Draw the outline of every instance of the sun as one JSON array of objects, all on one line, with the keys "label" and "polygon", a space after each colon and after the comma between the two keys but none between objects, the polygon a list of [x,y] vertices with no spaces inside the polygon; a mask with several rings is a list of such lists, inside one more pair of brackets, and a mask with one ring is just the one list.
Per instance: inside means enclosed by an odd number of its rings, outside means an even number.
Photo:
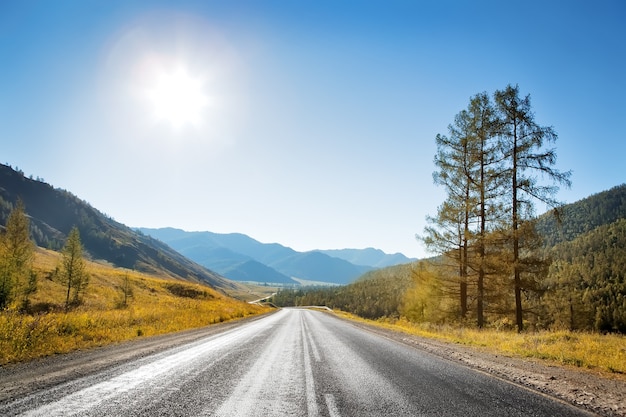
[{"label": "sun", "polygon": [[203,115],[209,103],[209,100],[204,90],[204,79],[191,75],[185,68],[180,67],[173,70],[161,70],[154,78],[152,86],[147,89],[146,96],[152,108],[152,116],[159,122],[164,122],[176,131],[188,126],[199,127],[203,121]]}]

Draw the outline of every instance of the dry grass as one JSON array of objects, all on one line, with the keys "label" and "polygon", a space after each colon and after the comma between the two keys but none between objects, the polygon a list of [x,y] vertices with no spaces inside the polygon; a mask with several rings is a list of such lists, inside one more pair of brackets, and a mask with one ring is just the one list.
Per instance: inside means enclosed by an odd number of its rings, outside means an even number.
[{"label": "dry grass", "polygon": [[[139,337],[168,333],[203,326],[265,312],[265,308],[229,298],[206,286],[173,280],[166,277],[157,277],[94,263],[88,263],[90,283],[82,305],[66,313],[62,309],[65,298],[65,287],[54,279],[51,273],[58,264],[59,258],[56,252],[40,250],[37,254],[35,266],[40,276],[37,293],[32,297],[33,314],[23,314],[13,311],[0,312],[0,364],[27,360],[39,357],[118,342]],[[133,295],[127,306],[123,305],[122,283],[127,276],[130,282]]]},{"label": "dry grass", "polygon": [[480,330],[476,329],[460,328],[415,324],[403,319],[392,321],[374,321],[362,319],[347,313],[339,312],[344,317],[419,336],[453,343],[482,348],[496,353],[519,357],[536,358],[556,364],[598,371],[622,379],[626,379],[626,337],[622,335],[590,333],[586,332],[554,331],[531,332],[519,334],[515,332],[489,329]]}]

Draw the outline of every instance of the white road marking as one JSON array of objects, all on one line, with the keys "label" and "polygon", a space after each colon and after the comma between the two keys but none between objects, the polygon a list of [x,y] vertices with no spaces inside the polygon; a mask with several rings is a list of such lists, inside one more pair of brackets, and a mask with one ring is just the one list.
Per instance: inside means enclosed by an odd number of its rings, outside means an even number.
[{"label": "white road marking", "polygon": [[305,332],[311,346],[311,349],[316,362],[321,362],[321,357],[318,349],[312,337],[311,333],[305,320],[304,321],[304,316],[302,316],[302,323],[304,328],[304,332]]},{"label": "white road marking", "polygon": [[[308,345],[306,342],[306,338],[303,334],[304,361],[305,375],[306,394],[308,415],[310,417],[316,417],[319,415],[318,406],[316,399],[314,380],[312,371],[311,362]],[[302,333],[306,333],[305,332],[305,329],[301,328]]]},{"label": "white road marking", "polygon": [[330,417],[341,417],[341,415],[337,407],[334,395],[329,393],[325,394],[324,395],[329,413]]},{"label": "white road marking", "polygon": [[[313,339],[312,334],[309,330],[309,327],[304,315],[302,315],[302,320],[303,330],[306,334],[306,338],[310,343],[312,352],[316,362],[321,362],[321,357],[317,346]],[[330,393],[324,394],[326,404],[330,417],[342,417],[337,407],[334,395]],[[306,340],[304,340],[305,350],[305,355],[308,355],[308,351],[306,348]],[[306,365],[306,358],[305,360],[305,367]],[[309,361],[309,367],[310,365],[310,359]]]}]

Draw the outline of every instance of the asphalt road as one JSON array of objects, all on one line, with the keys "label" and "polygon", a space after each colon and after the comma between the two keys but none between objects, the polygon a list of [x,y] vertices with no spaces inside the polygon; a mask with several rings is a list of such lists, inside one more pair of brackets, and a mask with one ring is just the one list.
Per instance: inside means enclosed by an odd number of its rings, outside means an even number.
[{"label": "asphalt road", "polygon": [[589,413],[529,390],[369,332],[325,313],[309,310],[285,309],[278,312],[190,343],[66,382],[0,404],[0,415],[63,416],[331,416],[589,416]]}]

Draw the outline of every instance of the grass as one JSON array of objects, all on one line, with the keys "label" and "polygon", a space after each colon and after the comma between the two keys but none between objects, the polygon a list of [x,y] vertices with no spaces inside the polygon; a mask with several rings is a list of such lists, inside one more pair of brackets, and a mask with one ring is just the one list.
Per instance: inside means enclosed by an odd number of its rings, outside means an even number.
[{"label": "grass", "polygon": [[554,331],[529,332],[520,334],[516,332],[491,329],[477,329],[415,324],[403,319],[397,320],[382,320],[376,321],[363,319],[345,312],[338,312],[338,314],[350,319],[369,323],[381,327],[427,338],[484,349],[494,353],[526,358],[534,358],[546,361],[552,364],[571,366],[588,370],[598,371],[604,374],[621,379],[626,379],[626,337],[622,335],[592,333],[588,332]]},{"label": "grass", "polygon": [[240,299],[247,301],[252,301],[271,297],[274,294],[279,290],[279,287],[275,287],[271,286],[248,283],[242,282],[238,282],[239,290],[228,290],[228,295],[235,298]]},{"label": "grass", "polygon": [[[206,286],[175,280],[168,277],[158,277],[90,262],[88,266],[90,282],[82,304],[68,312],[64,312],[65,287],[54,279],[51,273],[59,263],[59,256],[56,252],[40,250],[36,253],[35,268],[40,276],[37,293],[31,298],[32,314],[25,314],[8,310],[0,313],[0,365],[109,344],[137,338],[185,330],[265,312],[269,309],[230,298]],[[133,293],[127,304],[123,303],[123,282],[127,278]]]}]

